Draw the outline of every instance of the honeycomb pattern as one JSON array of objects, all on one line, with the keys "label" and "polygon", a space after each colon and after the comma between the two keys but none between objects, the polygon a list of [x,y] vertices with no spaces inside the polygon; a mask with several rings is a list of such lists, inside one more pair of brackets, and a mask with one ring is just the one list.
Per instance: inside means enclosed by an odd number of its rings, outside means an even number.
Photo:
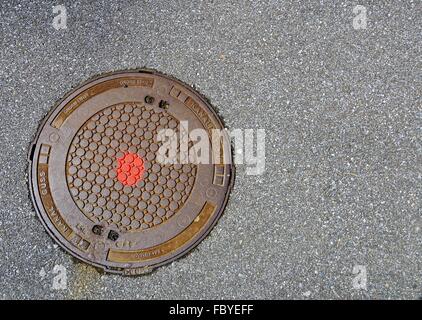
[{"label": "honeycomb pattern", "polygon": [[[115,225],[121,232],[144,230],[158,225],[170,218],[184,205],[194,185],[197,169],[195,164],[169,164],[163,165],[156,161],[156,153],[161,144],[157,140],[157,133],[162,129],[172,129],[178,133],[178,121],[164,110],[155,110],[152,106],[144,105],[140,103],[126,103],[112,106],[102,110],[96,114],[81,127],[73,139],[68,152],[66,169],[67,183],[71,194],[76,204],[85,215],[94,222],[107,226]],[[142,179],[132,186],[122,184],[117,177],[118,159],[124,157],[127,152],[137,154],[144,162],[144,171]]]}]

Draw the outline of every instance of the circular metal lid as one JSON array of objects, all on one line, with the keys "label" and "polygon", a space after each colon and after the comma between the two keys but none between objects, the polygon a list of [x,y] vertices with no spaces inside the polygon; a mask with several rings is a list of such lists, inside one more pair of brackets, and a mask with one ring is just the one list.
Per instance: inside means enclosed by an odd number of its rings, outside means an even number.
[{"label": "circular metal lid", "polygon": [[98,77],[85,83],[71,92],[57,104],[44,121],[39,130],[30,152],[30,191],[37,212],[49,234],[66,250],[79,259],[110,272],[133,275],[143,273],[182,256],[199,243],[210,231],[225,207],[233,181],[233,171],[229,139],[221,121],[208,102],[192,88],[173,78],[150,70],[133,70],[113,73]]}]

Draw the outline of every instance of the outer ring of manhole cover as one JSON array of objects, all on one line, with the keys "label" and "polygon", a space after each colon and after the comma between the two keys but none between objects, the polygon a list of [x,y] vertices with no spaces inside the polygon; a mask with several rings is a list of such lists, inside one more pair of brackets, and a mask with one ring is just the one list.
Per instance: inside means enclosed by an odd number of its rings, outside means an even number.
[{"label": "outer ring of manhole cover", "polygon": [[[117,72],[97,77],[83,84],[64,97],[47,116],[39,130],[30,152],[30,191],[37,212],[49,234],[67,251],[81,260],[110,272],[132,275],[143,273],[182,256],[199,243],[212,229],[225,207],[233,182],[234,169],[232,163],[230,143],[221,121],[209,103],[199,93],[180,81],[155,71],[143,69]],[[200,142],[208,142],[209,149],[204,148]]]}]

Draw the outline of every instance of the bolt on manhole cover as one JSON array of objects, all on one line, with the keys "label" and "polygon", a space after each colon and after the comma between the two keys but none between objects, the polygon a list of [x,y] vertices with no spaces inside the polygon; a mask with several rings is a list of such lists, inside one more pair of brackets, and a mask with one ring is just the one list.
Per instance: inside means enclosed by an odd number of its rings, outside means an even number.
[{"label": "bolt on manhole cover", "polygon": [[96,78],[78,87],[61,100],[45,119],[38,132],[30,153],[30,179],[31,195],[37,211],[48,233],[66,250],[79,259],[110,272],[129,274],[139,274],[178,258],[194,247],[209,233],[224,209],[233,183],[233,172],[230,143],[221,121],[208,102],[190,87],[175,79],[151,70],[134,70],[113,73]]}]

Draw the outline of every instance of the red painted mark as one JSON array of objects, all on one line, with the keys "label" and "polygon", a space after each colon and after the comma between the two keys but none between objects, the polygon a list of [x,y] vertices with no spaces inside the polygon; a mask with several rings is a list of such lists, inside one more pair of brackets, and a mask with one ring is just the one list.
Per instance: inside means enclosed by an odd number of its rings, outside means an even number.
[{"label": "red painted mark", "polygon": [[117,158],[118,164],[116,171],[118,180],[124,185],[128,185],[130,186],[135,184],[142,179],[145,170],[143,161],[141,157],[134,153],[128,152],[121,157]]}]

